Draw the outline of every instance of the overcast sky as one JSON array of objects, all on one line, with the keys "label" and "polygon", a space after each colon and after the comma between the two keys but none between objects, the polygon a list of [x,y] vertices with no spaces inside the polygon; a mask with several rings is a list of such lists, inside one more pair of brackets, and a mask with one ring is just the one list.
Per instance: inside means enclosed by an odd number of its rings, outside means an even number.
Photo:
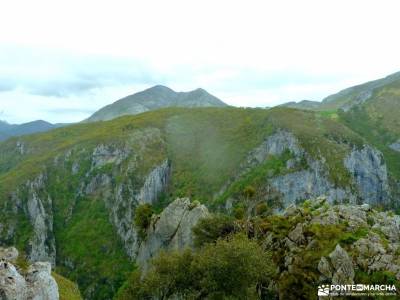
[{"label": "overcast sky", "polygon": [[289,101],[307,99],[318,100],[349,86],[385,76],[400,70],[399,1],[314,0],[288,1],[183,0],[137,1],[42,0],[29,1],[5,0],[1,3],[0,20],[0,118],[14,124],[37,119],[43,119],[53,122],[72,122],[82,120],[101,107],[127,95],[157,84],[166,85],[179,92],[202,87],[229,104],[240,106],[270,106]]}]

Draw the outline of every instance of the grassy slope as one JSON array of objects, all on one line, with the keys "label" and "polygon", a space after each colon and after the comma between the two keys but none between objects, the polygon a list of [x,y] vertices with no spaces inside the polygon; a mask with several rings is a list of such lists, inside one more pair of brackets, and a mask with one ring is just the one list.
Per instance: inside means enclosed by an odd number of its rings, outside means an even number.
[{"label": "grassy slope", "polygon": [[342,122],[365,138],[368,142],[378,148],[384,155],[390,172],[395,179],[400,179],[400,153],[393,150],[387,147],[392,143],[400,139],[400,80],[376,90],[368,101],[364,105],[353,108],[348,113],[340,112],[340,118]]},{"label": "grassy slope", "polygon": [[[76,266],[72,269],[58,268],[60,272],[79,282],[81,288],[91,290],[95,289],[96,297],[100,299],[109,297],[122,282],[128,271],[132,268],[110,223],[102,199],[96,196],[76,199],[75,192],[89,167],[91,149],[100,143],[121,145],[146,128],[157,128],[165,142],[165,146],[156,141],[146,146],[140,164],[141,175],[145,175],[158,163],[168,156],[172,160],[173,171],[170,191],[166,196],[165,203],[177,196],[190,196],[203,202],[209,202],[227,181],[234,176],[248,152],[258,145],[277,128],[288,129],[298,136],[303,147],[315,158],[325,157],[327,166],[331,172],[331,180],[338,185],[347,185],[349,177],[341,163],[346,152],[354,145],[363,144],[359,136],[340,123],[330,115],[285,108],[276,108],[271,110],[226,108],[200,108],[198,109],[166,109],[133,116],[123,117],[112,121],[87,124],[80,124],[54,130],[50,132],[12,139],[0,144],[0,203],[8,198],[9,193],[43,169],[50,173],[48,191],[52,195],[54,210],[54,224],[57,246],[58,260],[63,262],[66,258]],[[247,175],[242,180],[257,181],[271,170],[278,173],[286,158],[281,157]],[[54,157],[63,156],[69,149],[74,149],[72,156],[79,161],[82,167],[80,173],[74,175],[70,174],[71,161],[67,160],[64,167],[54,167]],[[30,231],[28,224],[16,242],[21,248],[26,241]],[[128,175],[106,167],[102,172],[114,172],[115,180],[125,180]],[[22,155],[15,151],[17,141],[24,142],[26,154]],[[237,188],[233,186],[227,193],[235,193]],[[68,214],[74,206],[72,217]],[[80,152],[75,149],[86,149],[87,151]],[[141,148],[132,142],[132,147],[136,147]],[[96,281],[100,285],[93,285]]]},{"label": "grassy slope", "polygon": [[78,286],[74,283],[62,276],[58,274],[53,272],[52,275],[55,279],[57,283],[59,291],[60,300],[82,300],[82,297],[79,290]]}]

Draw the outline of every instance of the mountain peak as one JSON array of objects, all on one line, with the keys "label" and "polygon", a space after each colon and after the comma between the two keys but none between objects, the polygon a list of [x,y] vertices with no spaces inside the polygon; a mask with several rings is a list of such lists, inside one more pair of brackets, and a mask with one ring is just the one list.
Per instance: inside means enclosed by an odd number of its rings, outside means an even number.
[{"label": "mountain peak", "polygon": [[119,100],[99,110],[86,120],[90,122],[97,121],[104,121],[113,119],[125,115],[133,115],[153,110],[169,107],[220,107],[227,106],[226,104],[216,97],[208,93],[205,89],[199,88],[189,92],[176,92],[168,87],[161,85],[156,85],[145,90],[126,97]]},{"label": "mountain peak", "polygon": [[157,85],[153,86],[143,91],[143,92],[148,91],[160,91],[175,92],[172,89],[166,86],[162,85]]}]

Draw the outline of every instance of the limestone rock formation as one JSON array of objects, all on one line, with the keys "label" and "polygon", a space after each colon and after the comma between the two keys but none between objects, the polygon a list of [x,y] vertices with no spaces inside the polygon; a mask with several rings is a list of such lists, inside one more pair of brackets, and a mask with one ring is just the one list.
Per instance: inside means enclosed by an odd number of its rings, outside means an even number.
[{"label": "limestone rock formation", "polygon": [[5,300],[55,300],[59,299],[59,295],[57,283],[51,275],[51,264],[48,262],[37,262],[31,265],[26,272],[24,272],[16,267],[13,262],[18,256],[18,251],[12,247],[10,248],[0,248],[0,299]]},{"label": "limestone rock formation", "polygon": [[[356,273],[360,272],[370,275],[377,272],[384,272],[392,274],[396,279],[400,280],[400,227],[400,217],[390,212],[379,212],[371,208],[368,204],[358,205],[331,205],[325,196],[309,200],[303,205],[292,205],[283,212],[281,221],[287,226],[291,224],[286,230],[279,230],[278,235],[273,231],[267,231],[264,241],[265,250],[273,251],[281,251],[284,261],[279,267],[280,278],[284,281],[291,275],[296,276],[315,276],[319,278],[315,284],[351,284],[356,283]],[[306,273],[315,268],[311,275]],[[292,224],[290,220],[296,220]]]},{"label": "limestone rock formation", "polygon": [[345,165],[353,177],[359,192],[360,199],[361,199],[365,202],[372,204],[386,204],[388,203],[390,191],[389,190],[387,167],[384,161],[382,153],[375,149],[369,146],[364,146],[364,148],[360,150],[354,150],[345,158]]},{"label": "limestone rock formation", "polygon": [[137,259],[138,264],[145,268],[149,259],[158,254],[160,250],[176,250],[193,246],[192,229],[201,218],[207,217],[209,213],[207,209],[204,205],[197,205],[193,203],[192,204],[188,198],[178,198],[167,207],[164,210],[160,215],[153,219],[147,232],[147,238],[141,243]]},{"label": "limestone rock formation", "polygon": [[227,187],[257,165],[261,164],[273,156],[280,156],[287,150],[294,156],[286,162],[286,171],[281,175],[277,175],[265,180],[265,184],[281,195],[283,208],[305,199],[314,198],[325,195],[331,203],[335,202],[355,204],[359,202],[375,205],[387,205],[390,201],[390,190],[387,167],[382,154],[376,149],[366,145],[361,149],[349,149],[348,155],[344,158],[343,166],[351,176],[352,180],[347,187],[340,187],[331,182],[329,174],[334,171],[328,170],[324,158],[315,159],[303,149],[297,137],[289,131],[283,130],[277,130],[260,145],[250,152],[235,178],[226,184],[220,193],[222,194]]}]

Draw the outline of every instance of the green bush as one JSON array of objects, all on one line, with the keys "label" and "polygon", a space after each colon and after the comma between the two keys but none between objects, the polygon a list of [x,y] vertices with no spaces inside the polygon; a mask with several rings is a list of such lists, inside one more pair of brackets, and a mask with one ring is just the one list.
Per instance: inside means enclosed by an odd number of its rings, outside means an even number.
[{"label": "green bush", "polygon": [[225,215],[214,215],[207,218],[201,219],[198,223],[192,230],[194,234],[194,243],[197,248],[207,243],[215,243],[219,238],[223,238],[235,232],[235,223],[233,218]]},{"label": "green bush", "polygon": [[116,300],[139,299],[168,299],[174,296],[185,299],[258,299],[257,291],[266,286],[273,273],[273,265],[269,254],[264,252],[258,244],[243,235],[237,235],[225,240],[220,240],[213,244],[208,244],[195,253],[188,249],[182,252],[162,253],[152,261],[151,269],[142,277],[139,272],[133,273],[129,280],[118,293]]},{"label": "green bush", "polygon": [[245,215],[245,210],[243,206],[237,206],[239,207],[235,207],[233,213],[234,217],[239,220],[243,219]]},{"label": "green bush", "polygon": [[268,206],[264,203],[261,203],[256,206],[256,214],[260,216],[265,215],[269,210]]},{"label": "green bush", "polygon": [[135,211],[134,222],[135,226],[139,229],[139,235],[143,238],[145,237],[145,233],[147,228],[149,227],[151,220],[151,218],[154,212],[152,206],[149,204],[142,204],[137,207]]}]

